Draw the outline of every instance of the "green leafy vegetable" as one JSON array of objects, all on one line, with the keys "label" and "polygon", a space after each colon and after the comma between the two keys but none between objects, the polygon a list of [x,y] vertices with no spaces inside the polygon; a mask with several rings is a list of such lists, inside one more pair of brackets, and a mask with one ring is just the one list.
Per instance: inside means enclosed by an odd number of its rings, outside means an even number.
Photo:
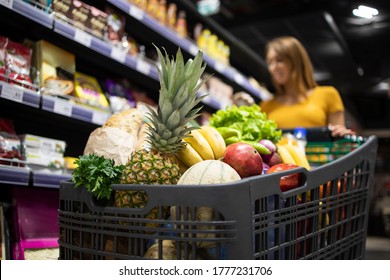
[{"label": "green leafy vegetable", "polygon": [[75,187],[83,186],[91,193],[99,199],[109,199],[112,191],[111,184],[119,183],[122,172],[125,166],[123,165],[114,166],[114,160],[93,154],[88,155],[84,155],[75,160],[75,164],[77,164],[77,168],[73,171],[72,176],[72,181],[76,184]]},{"label": "green leafy vegetable", "polygon": [[276,144],[281,139],[282,131],[279,129],[274,121],[268,119],[265,113],[261,111],[261,108],[255,104],[251,106],[242,106],[238,107],[234,105],[223,110],[218,110],[210,117],[209,121],[210,125],[216,128],[226,127],[227,128],[231,128],[237,130],[241,133],[240,137],[242,140],[253,141],[259,141],[266,138]]}]

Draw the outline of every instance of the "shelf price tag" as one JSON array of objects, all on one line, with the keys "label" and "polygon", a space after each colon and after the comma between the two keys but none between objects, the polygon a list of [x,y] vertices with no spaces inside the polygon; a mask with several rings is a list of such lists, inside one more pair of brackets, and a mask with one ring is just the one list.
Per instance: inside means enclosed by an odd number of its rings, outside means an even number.
[{"label": "shelf price tag", "polygon": [[214,67],[216,68],[214,69],[221,73],[224,73],[225,71],[225,65],[224,65],[221,63],[217,61],[216,60]]},{"label": "shelf price tag", "polygon": [[72,114],[72,104],[66,101],[58,100],[60,99],[55,99],[54,102],[54,107],[53,111],[58,114],[64,115],[70,117]]},{"label": "shelf price tag", "polygon": [[0,0],[0,5],[2,5],[10,9],[12,9],[13,4],[13,0]]},{"label": "shelf price tag", "polygon": [[91,46],[92,36],[84,31],[77,28],[75,30],[74,40],[88,47],[90,47]]},{"label": "shelf price tag", "polygon": [[103,125],[105,123],[109,116],[109,114],[102,112],[97,111],[93,111],[92,118],[92,122],[99,125]]},{"label": "shelf price tag", "polygon": [[191,44],[189,48],[189,53],[190,53],[194,56],[196,56],[197,52],[198,54],[199,49],[196,45],[192,44]]},{"label": "shelf price tag", "polygon": [[122,63],[125,63],[127,54],[128,53],[120,48],[116,47],[113,46],[111,50],[111,55],[110,53],[111,58],[116,60]]},{"label": "shelf price tag", "polygon": [[133,5],[130,6],[129,14],[135,18],[140,21],[142,21],[144,17],[144,11],[141,9]]},{"label": "shelf price tag", "polygon": [[234,76],[234,81],[239,84],[242,85],[243,85],[244,81],[244,77],[239,73],[235,73]]},{"label": "shelf price tag", "polygon": [[136,70],[146,75],[148,75],[150,74],[151,68],[150,64],[141,59],[138,59],[137,62],[136,66]]},{"label": "shelf price tag", "polygon": [[17,102],[22,103],[23,101],[23,90],[14,86],[10,85],[6,83],[3,83],[2,86],[1,94],[0,94],[2,98],[8,99]]}]

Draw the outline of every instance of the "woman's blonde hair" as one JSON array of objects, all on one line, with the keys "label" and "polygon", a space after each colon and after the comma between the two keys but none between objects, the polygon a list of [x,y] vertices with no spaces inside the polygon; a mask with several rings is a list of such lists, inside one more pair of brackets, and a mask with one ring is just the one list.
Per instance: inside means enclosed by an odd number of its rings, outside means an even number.
[{"label": "woman's blonde hair", "polygon": [[[265,49],[266,57],[270,49],[274,50],[279,58],[289,63],[291,67],[291,71],[292,79],[294,86],[296,87],[300,94],[306,94],[307,91],[317,86],[314,76],[313,67],[308,54],[306,50],[300,42],[296,38],[289,36],[282,36],[274,39],[268,42]],[[284,94],[284,88],[274,83],[276,90],[276,94]]]}]

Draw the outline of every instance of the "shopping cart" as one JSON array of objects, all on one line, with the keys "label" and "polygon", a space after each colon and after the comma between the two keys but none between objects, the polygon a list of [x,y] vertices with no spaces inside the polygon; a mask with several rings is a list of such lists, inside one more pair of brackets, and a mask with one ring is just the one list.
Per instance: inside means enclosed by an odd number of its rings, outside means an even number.
[{"label": "shopping cart", "polygon": [[[365,258],[365,243],[367,231],[369,205],[377,147],[377,139],[372,135],[346,154],[328,163],[316,167],[309,171],[304,168],[288,170],[282,172],[245,178],[237,182],[211,185],[113,185],[114,190],[129,190],[145,192],[148,198],[146,208],[118,208],[111,206],[99,205],[85,188],[76,188],[72,182],[66,181],[61,182],[60,191],[60,208],[58,213],[60,232],[60,259],[146,259],[151,258],[166,259],[361,259]],[[301,173],[303,180],[299,187],[287,192],[282,193],[279,186],[281,177],[294,173]],[[212,218],[205,220],[197,219],[201,207],[212,211]],[[149,211],[156,211],[158,218],[152,221],[146,217]],[[171,211],[163,211],[170,206]]]}]

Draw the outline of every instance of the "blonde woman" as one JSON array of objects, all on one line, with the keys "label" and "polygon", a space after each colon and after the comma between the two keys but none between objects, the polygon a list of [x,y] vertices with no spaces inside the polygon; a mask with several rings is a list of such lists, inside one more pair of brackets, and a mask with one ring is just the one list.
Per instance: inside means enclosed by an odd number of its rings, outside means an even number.
[{"label": "blonde woman", "polygon": [[355,134],[352,130],[345,128],[344,106],[339,93],[333,86],[319,86],[314,79],[313,67],[307,52],[301,43],[294,37],[286,36],[274,39],[267,44],[265,52],[269,72],[276,90],[275,94],[273,99],[261,103],[260,105],[263,111],[267,114],[268,118],[273,120],[277,123],[279,128],[285,129],[289,129],[297,127],[312,127],[329,126],[333,136],[340,136],[348,134]]}]

